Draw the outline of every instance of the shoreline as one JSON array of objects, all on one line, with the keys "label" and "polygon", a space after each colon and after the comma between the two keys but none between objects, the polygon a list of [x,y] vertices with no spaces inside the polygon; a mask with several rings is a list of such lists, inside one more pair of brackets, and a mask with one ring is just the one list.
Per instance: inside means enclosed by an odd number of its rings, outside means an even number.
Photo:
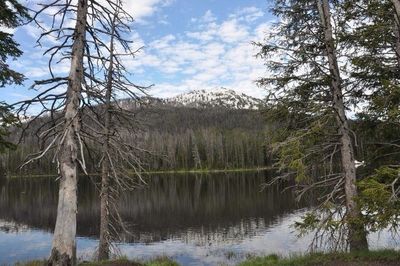
[{"label": "shoreline", "polygon": [[[352,252],[312,253],[307,253],[299,255],[280,256],[275,254],[264,256],[247,257],[244,261],[234,264],[238,266],[319,266],[323,265],[332,266],[352,266],[356,265],[375,266],[390,266],[399,265],[400,257],[400,251],[392,249],[383,249],[379,250],[375,250]],[[148,261],[134,260],[130,260],[122,256],[121,258],[107,261],[86,261],[78,263],[79,266],[179,266],[181,265],[172,258],[164,256],[152,258]],[[38,266],[45,265],[45,261],[43,261],[30,261],[23,263],[17,263],[18,266]]]},{"label": "shoreline", "polygon": [[[252,172],[259,172],[274,169],[271,167],[258,167],[256,168],[243,168],[221,169],[202,169],[180,170],[175,170],[153,171],[143,171],[138,173],[142,175],[156,175],[161,174],[159,175],[176,174],[206,174],[225,173],[229,173]],[[10,175],[5,175],[6,179],[25,178],[33,178],[50,177],[54,177],[58,174],[45,174],[39,175],[35,174],[29,175],[23,174],[25,175],[19,175],[14,174]],[[94,176],[99,175],[99,173],[91,173],[86,176]],[[81,175],[84,176],[86,175]]]}]

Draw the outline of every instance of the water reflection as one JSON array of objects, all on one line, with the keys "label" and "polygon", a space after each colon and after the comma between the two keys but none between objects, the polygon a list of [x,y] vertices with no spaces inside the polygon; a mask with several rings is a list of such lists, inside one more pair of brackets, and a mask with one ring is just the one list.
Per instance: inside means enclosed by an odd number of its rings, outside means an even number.
[{"label": "water reflection", "polygon": [[[266,180],[266,173],[242,173],[240,174],[184,175],[164,175],[148,177],[148,186],[123,195],[119,204],[120,212],[125,220],[132,225],[133,234],[124,236],[127,243],[119,245],[122,252],[132,258],[146,258],[159,255],[167,255],[173,257],[184,265],[215,265],[222,262],[230,264],[244,258],[247,253],[254,253],[258,254],[276,252],[285,254],[295,251],[304,251],[307,247],[307,239],[297,240],[290,225],[303,213],[300,209],[308,204],[295,202],[290,191],[281,192],[285,185],[271,187],[261,191],[261,186]],[[57,184],[53,178],[16,178],[14,179],[0,179],[0,264],[30,259],[47,257],[50,249],[51,233],[55,223],[57,203]],[[79,182],[78,231],[78,254],[83,259],[89,259],[98,243],[96,239],[99,229],[99,211],[98,190],[88,178],[81,178]],[[231,256],[232,252],[237,255]]]},{"label": "water reflection", "polygon": [[[298,207],[294,201],[290,191],[283,193],[277,186],[261,191],[261,186],[265,181],[265,177],[262,173],[254,174],[234,174],[200,175],[187,176],[183,175],[165,175],[148,177],[148,186],[123,195],[119,205],[120,213],[128,223],[132,225],[133,236],[125,240],[129,242],[151,242],[165,240],[173,238],[183,238],[203,244],[210,239],[214,241],[223,241],[231,239],[240,239],[257,234],[257,230],[262,230],[275,222],[283,214],[291,212]],[[57,184],[53,178],[16,178],[7,180],[3,180],[0,186],[0,219],[29,225],[30,227],[49,231],[53,229],[56,216],[57,198]],[[98,234],[99,208],[98,193],[96,188],[90,180],[82,177],[79,183],[78,236],[94,237]]]}]

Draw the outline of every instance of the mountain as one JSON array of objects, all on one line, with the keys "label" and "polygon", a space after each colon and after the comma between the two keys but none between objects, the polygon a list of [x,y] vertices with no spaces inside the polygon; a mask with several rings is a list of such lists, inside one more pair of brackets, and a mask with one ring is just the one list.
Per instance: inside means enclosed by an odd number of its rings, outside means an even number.
[{"label": "mountain", "polygon": [[258,109],[262,102],[261,100],[244,94],[242,93],[240,94],[232,90],[224,88],[218,88],[220,89],[208,90],[196,90],[186,93],[170,98],[164,99],[164,103],[176,106],[182,106],[198,108],[217,107],[224,107],[232,109]]},{"label": "mountain", "polygon": [[[145,169],[159,171],[163,170],[192,169],[204,168],[209,169],[223,169],[228,168],[237,169],[263,167],[269,159],[265,146],[265,120],[262,113],[255,109],[262,101],[224,88],[216,90],[198,90],[167,99],[146,97],[139,100],[125,99],[119,100],[118,105],[127,110],[136,110],[135,115],[137,131],[133,132],[122,129],[121,133],[127,143],[139,148],[138,153]],[[37,140],[37,131],[42,127],[43,123],[49,121],[49,116],[45,115],[39,119],[34,120],[26,130],[26,136],[16,151],[0,155],[0,172],[14,172],[22,163],[28,155],[37,152],[40,148],[40,144]],[[51,151],[48,156],[39,161],[26,167],[20,174],[33,174],[54,173],[54,167]],[[95,119],[89,119],[90,111],[87,116],[83,116],[82,120],[88,127],[96,127]],[[18,143],[21,129],[17,127],[10,137],[13,142]],[[90,160],[97,162],[101,159],[96,157],[98,145],[94,145],[90,147],[96,151],[92,153]],[[88,163],[89,171],[97,171],[94,164]],[[92,145],[90,137],[87,141],[88,145]],[[114,120],[115,124],[119,125],[120,120]]]},{"label": "mountain", "polygon": [[163,106],[166,107],[170,106],[173,107],[185,107],[201,109],[216,107],[221,107],[229,109],[244,110],[258,110],[263,103],[262,100],[242,93],[238,93],[233,90],[224,88],[217,88],[219,89],[207,90],[194,90],[174,97],[166,98],[160,98],[148,96],[144,96],[138,101],[130,99],[123,99],[118,101],[121,108],[130,109],[144,106],[149,107]]}]

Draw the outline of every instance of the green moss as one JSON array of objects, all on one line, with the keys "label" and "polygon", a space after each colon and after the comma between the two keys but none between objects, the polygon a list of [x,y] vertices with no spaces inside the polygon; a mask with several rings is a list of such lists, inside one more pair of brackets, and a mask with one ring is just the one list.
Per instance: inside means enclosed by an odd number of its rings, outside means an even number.
[{"label": "green moss", "polygon": [[264,257],[258,257],[250,259],[240,264],[240,266],[302,266],[337,265],[347,265],[347,263],[360,263],[360,265],[368,265],[368,263],[375,263],[372,265],[397,265],[400,260],[400,252],[393,250],[380,250],[376,251],[371,251],[347,253],[332,253],[328,254],[320,253],[314,253],[303,256],[294,256],[287,258],[281,258],[276,255],[271,255]]}]

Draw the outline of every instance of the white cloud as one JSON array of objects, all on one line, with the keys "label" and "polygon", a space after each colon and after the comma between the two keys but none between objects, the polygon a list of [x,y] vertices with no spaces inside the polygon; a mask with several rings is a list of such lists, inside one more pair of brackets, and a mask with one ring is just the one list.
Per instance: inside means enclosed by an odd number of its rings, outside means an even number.
[{"label": "white cloud", "polygon": [[[264,90],[257,87],[254,81],[265,74],[265,68],[262,61],[254,57],[258,50],[250,43],[263,40],[265,33],[271,30],[271,24],[260,19],[262,12],[257,8],[249,7],[230,15],[223,21],[217,20],[213,13],[209,10],[202,16],[196,19],[196,23],[191,23],[192,31],[179,34],[168,34],[157,39],[145,42],[139,34],[133,33],[131,37],[134,42],[131,47],[134,49],[145,47],[135,57],[125,58],[124,63],[131,72],[135,74],[132,79],[137,83],[143,85],[155,83],[156,85],[150,92],[155,96],[173,96],[189,90],[200,89],[209,89],[222,86],[234,89],[252,96],[261,97],[265,94]],[[172,3],[166,0],[150,0],[130,1],[126,0],[129,7],[129,12],[138,12],[140,19],[155,13],[159,7]],[[41,65],[28,64],[24,67],[31,77],[39,77],[41,73],[47,73]],[[69,67],[66,62],[57,66],[57,74],[66,73]],[[26,56],[32,60],[39,60],[42,55],[37,52]],[[28,34],[36,35],[36,29],[30,26],[24,27]]]},{"label": "white cloud", "polygon": [[125,0],[124,5],[126,9],[137,22],[143,22],[144,18],[152,15],[162,7],[169,5],[174,1],[172,0]]},{"label": "white cloud", "polygon": [[219,33],[222,39],[226,42],[236,42],[242,40],[248,36],[248,32],[244,25],[240,25],[236,19],[231,19],[233,20],[226,21],[221,25]]},{"label": "white cloud", "polygon": [[241,21],[243,21],[243,20],[250,23],[251,22],[255,21],[261,17],[265,16],[264,15],[264,12],[258,8],[256,7],[247,7],[234,14],[230,17],[234,17]]},{"label": "white cloud", "polygon": [[192,19],[193,22],[206,23],[215,22],[217,19],[211,10],[207,10],[205,14],[199,19]]},{"label": "white cloud", "polygon": [[[204,15],[197,19],[192,19],[192,22],[196,22],[191,32],[187,32],[183,35],[168,35],[150,42],[146,47],[143,53],[136,58],[136,67],[132,69],[133,73],[146,69],[142,75],[146,76],[147,71],[151,73],[158,72],[157,76],[161,81],[151,92],[154,96],[167,97],[179,94],[185,91],[197,89],[209,89],[221,86],[228,87],[255,97],[261,97],[265,96],[265,91],[256,86],[255,81],[265,74],[265,68],[262,61],[256,58],[257,48],[252,45],[252,41],[262,41],[271,24],[264,22],[255,23],[253,22],[263,14],[258,8],[249,7],[229,16],[225,21],[217,22],[211,11],[207,11]],[[165,82],[169,79],[173,82]]]},{"label": "white cloud", "polygon": [[42,78],[44,73],[48,73],[48,68],[44,66],[40,66],[42,67],[36,67],[28,68],[26,73],[25,75],[31,79]]}]

